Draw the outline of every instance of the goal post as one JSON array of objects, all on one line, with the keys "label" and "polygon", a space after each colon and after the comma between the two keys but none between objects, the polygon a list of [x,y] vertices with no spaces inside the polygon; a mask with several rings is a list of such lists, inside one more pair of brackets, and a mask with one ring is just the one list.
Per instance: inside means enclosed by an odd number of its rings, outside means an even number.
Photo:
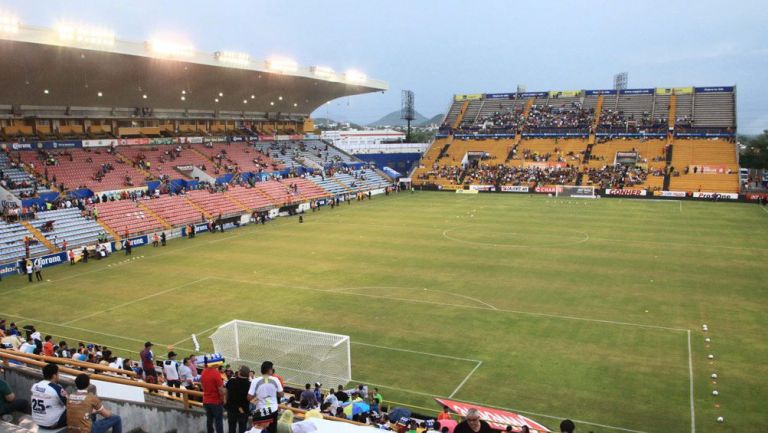
[{"label": "goal post", "polygon": [[558,185],[555,190],[556,190],[556,197],[577,198],[596,198],[594,186],[580,186]]},{"label": "goal post", "polygon": [[332,386],[345,385],[351,381],[351,357],[349,336],[240,320],[234,320],[220,326],[210,337],[213,343],[214,351],[221,354],[234,368],[238,365],[247,365],[258,373],[263,360],[273,362],[276,372],[287,382],[298,385],[318,382]]}]

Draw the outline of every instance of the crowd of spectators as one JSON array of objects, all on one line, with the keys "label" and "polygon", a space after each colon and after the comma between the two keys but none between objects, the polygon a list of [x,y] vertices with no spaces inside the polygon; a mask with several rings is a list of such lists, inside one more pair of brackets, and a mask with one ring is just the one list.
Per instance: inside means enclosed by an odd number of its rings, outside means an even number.
[{"label": "crowd of spectators", "polygon": [[649,174],[655,176],[663,176],[663,169],[658,169],[651,172],[639,166],[633,166],[617,164],[615,165],[606,165],[600,168],[590,168],[586,173],[590,183],[601,188],[606,188],[619,189],[644,184]]},{"label": "crowd of spectators", "polygon": [[530,110],[529,114],[524,123],[526,130],[549,129],[587,130],[591,127],[594,120],[594,109],[583,109],[581,102],[575,101],[568,104],[562,104],[561,106],[545,105],[533,105]]},{"label": "crowd of spectators", "polygon": [[[0,416],[16,412],[31,414],[36,424],[47,428],[76,427],[83,431],[121,433],[123,419],[105,408],[90,385],[89,373],[99,373],[147,383],[166,385],[168,391],[150,391],[170,398],[181,395],[172,388],[202,391],[202,398],[191,396],[192,400],[201,402],[206,415],[208,432],[224,433],[224,413],[231,433],[258,432],[272,433],[280,431],[280,424],[292,425],[291,432],[311,418],[343,419],[353,421],[386,431],[436,433],[448,431],[447,424],[456,432],[491,432],[490,428],[475,409],[470,409],[462,419],[456,420],[446,407],[437,417],[412,416],[409,410],[387,406],[379,389],[360,383],[348,389],[341,385],[323,390],[322,383],[306,384],[303,390],[288,387],[271,361],[264,361],[257,372],[244,365],[234,368],[216,355],[184,357],[180,362],[172,349],[162,361],[154,354],[152,342],[146,342],[135,360],[117,357],[105,346],[80,342],[70,348],[65,340],[57,342],[49,334],[44,337],[32,324],[19,329],[15,322],[6,327],[6,321],[0,319],[0,337],[3,349],[63,359],[57,363],[48,363],[42,368],[43,380],[32,386],[32,397],[46,400],[46,411],[38,410],[26,400],[16,398],[7,383],[0,381]],[[59,371],[61,365],[84,372],[75,377],[74,386],[69,392],[60,380]],[[305,421],[294,423],[292,410],[286,410],[280,415],[281,404],[304,411]],[[573,425],[567,420],[561,424],[561,432],[571,432],[566,427]],[[83,413],[100,416],[82,417]]]},{"label": "crowd of spectators", "polygon": [[649,132],[663,132],[667,130],[668,124],[666,117],[660,117],[654,118],[650,112],[643,112],[638,118],[632,114],[628,114],[621,110],[607,109],[602,109],[599,121],[598,131],[603,132],[626,132],[630,133]]}]

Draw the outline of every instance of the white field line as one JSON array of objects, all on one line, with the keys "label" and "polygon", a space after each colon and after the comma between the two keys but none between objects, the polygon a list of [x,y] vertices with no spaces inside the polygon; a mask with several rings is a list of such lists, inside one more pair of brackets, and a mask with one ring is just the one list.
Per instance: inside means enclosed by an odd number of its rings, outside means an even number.
[{"label": "white field line", "polygon": [[78,317],[69,321],[61,323],[63,325],[68,325],[75,322],[83,320],[108,312],[133,304],[158,296],[207,280],[209,277],[204,277],[190,282],[167,289],[130,301],[99,311],[83,316]]},{"label": "white field line", "polygon": [[[473,245],[496,247],[521,248],[556,248],[580,244],[589,241],[590,237],[587,232],[575,231],[584,237],[575,241],[550,243],[541,243],[529,245],[525,244],[498,244],[465,240],[449,236],[448,233],[457,229],[472,226],[462,226],[444,230],[441,235],[446,239],[457,242]],[[554,237],[559,235],[557,234],[553,234],[551,235],[544,235]]]},{"label": "white field line", "polygon": [[766,209],[766,206],[760,206],[760,207],[764,212],[768,213],[768,209]]},{"label": "white field line", "polygon": [[402,352],[434,357],[477,363],[481,363],[483,362],[475,359],[471,359],[451,356],[450,355],[438,354],[407,349],[397,348],[353,341],[352,342],[353,345],[357,345],[378,348],[382,349]]},{"label": "white field line", "polygon": [[692,362],[691,337],[691,332],[689,329],[687,332],[688,362],[689,371],[690,393],[690,402],[691,424],[691,432],[695,433],[695,415],[694,392],[693,363]]},{"label": "white field line", "polygon": [[681,214],[683,212],[682,205],[682,201],[679,201],[679,208]]},{"label": "white field line", "polygon": [[483,363],[482,361],[478,361],[476,365],[462,381],[454,390],[448,397],[449,398],[453,398],[475,372]]},{"label": "white field line", "polygon": [[[636,323],[578,317],[553,314],[532,312],[499,308],[492,310],[490,308],[468,305],[462,305],[423,300],[382,296],[362,293],[344,292],[337,292],[341,295],[366,297],[378,299],[393,300],[407,302],[451,307],[468,309],[483,310],[522,315],[580,321],[614,325],[627,326],[684,332],[688,329]],[[211,279],[255,285],[264,285],[301,290],[305,290],[329,293],[327,289],[320,289],[303,286],[294,286],[285,284],[254,281],[241,280],[218,277],[208,277]]]},{"label": "white field line", "polygon": [[430,291],[469,300],[486,306],[490,309],[497,310],[498,308],[491,304],[476,298],[460,294],[444,291],[433,289],[424,288],[420,289],[411,287],[389,286],[363,286],[359,287],[355,287],[332,289],[326,289],[325,291],[334,293],[373,289],[393,289],[416,290]]}]

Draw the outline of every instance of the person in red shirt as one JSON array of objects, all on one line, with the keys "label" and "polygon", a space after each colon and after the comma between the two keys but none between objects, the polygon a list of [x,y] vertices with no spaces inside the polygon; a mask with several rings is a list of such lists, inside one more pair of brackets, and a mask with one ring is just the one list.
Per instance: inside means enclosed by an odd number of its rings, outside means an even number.
[{"label": "person in red shirt", "polygon": [[54,356],[54,346],[52,341],[52,337],[51,335],[47,335],[44,340],[44,342],[42,347],[43,355],[48,356]]},{"label": "person in red shirt", "polygon": [[206,415],[207,433],[214,433],[214,427],[216,433],[223,433],[223,409],[226,398],[226,390],[224,386],[224,382],[218,368],[209,366],[206,358],[205,363],[205,367],[201,375],[200,381],[203,389],[203,404]]}]

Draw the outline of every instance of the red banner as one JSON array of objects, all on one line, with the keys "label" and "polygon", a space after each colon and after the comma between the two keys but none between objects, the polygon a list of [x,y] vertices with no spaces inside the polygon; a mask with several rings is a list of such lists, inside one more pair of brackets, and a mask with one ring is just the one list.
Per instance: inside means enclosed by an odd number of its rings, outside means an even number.
[{"label": "red banner", "polygon": [[444,399],[439,399],[434,399],[441,405],[447,407],[452,411],[462,416],[464,416],[471,407],[477,410],[481,419],[489,423],[492,428],[503,431],[505,430],[507,426],[511,426],[513,432],[521,432],[522,426],[527,425],[531,432],[551,432],[548,428],[522,415],[498,409]]}]

